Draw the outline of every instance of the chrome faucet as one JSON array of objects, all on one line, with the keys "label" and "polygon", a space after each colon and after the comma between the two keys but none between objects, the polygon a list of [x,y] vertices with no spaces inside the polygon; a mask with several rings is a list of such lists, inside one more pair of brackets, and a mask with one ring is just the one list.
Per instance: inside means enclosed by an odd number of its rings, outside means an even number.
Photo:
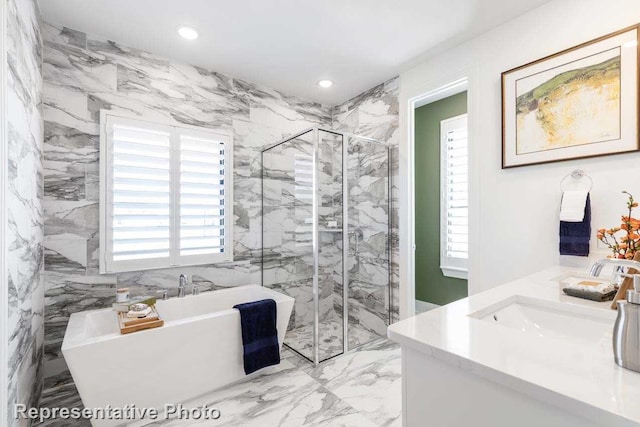
[{"label": "chrome faucet", "polygon": [[186,288],[188,284],[188,280],[186,275],[182,274],[181,274],[179,278],[178,297],[180,298],[184,297],[186,292]]},{"label": "chrome faucet", "polygon": [[200,293],[201,285],[199,285],[195,282],[192,279],[192,295],[199,295]]},{"label": "chrome faucet", "polygon": [[605,265],[610,265],[617,266],[634,268],[640,271],[640,262],[632,260],[607,258],[596,261],[593,265],[590,270],[590,275],[595,277],[599,276],[602,270]]},{"label": "chrome faucet", "polygon": [[[617,317],[614,325],[613,334],[613,350],[615,363],[622,367],[635,371],[640,373],[640,274],[618,274],[620,275],[633,278],[633,289],[627,290],[626,295],[626,300],[617,300]],[[597,262],[591,267],[591,276],[598,276],[605,264],[610,264],[615,266],[630,267],[640,270],[640,262],[632,260],[610,259],[604,259]]]}]

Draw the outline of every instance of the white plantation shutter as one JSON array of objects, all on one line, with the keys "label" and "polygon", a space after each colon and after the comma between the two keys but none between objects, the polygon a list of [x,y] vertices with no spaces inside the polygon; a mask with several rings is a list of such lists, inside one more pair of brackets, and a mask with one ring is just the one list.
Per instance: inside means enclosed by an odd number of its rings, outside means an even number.
[{"label": "white plantation shutter", "polygon": [[179,235],[180,258],[192,255],[205,259],[208,254],[223,254],[225,250],[225,210],[226,206],[225,179],[226,164],[225,159],[225,144],[209,135],[192,131],[179,133],[180,169],[180,181],[179,202],[180,212]]},{"label": "white plantation shutter", "polygon": [[[296,206],[302,206],[303,208],[296,212],[296,246],[307,246],[312,243],[313,221],[312,213],[311,209],[313,201],[313,193],[314,189],[313,182],[313,156],[304,154],[295,154],[294,159],[294,172],[295,188],[294,197]],[[304,207],[308,207],[308,212],[305,211]]]},{"label": "white plantation shutter", "polygon": [[230,261],[232,245],[231,224],[232,214],[230,161],[232,152],[231,137],[227,134],[184,127],[168,126],[136,119],[124,118],[102,111],[101,152],[101,207],[100,262],[101,272],[106,273]]},{"label": "white plantation shutter", "polygon": [[171,129],[158,126],[153,128],[118,123],[113,125],[113,147],[111,189],[112,240],[111,253],[113,261],[121,261],[160,258],[168,259],[170,255],[170,222],[171,218],[170,167],[170,147]]},{"label": "white plantation shutter", "polygon": [[442,194],[441,207],[441,268],[444,275],[452,277],[466,278],[469,248],[468,241],[468,143],[467,114],[441,121],[441,190]]},{"label": "white plantation shutter", "polygon": [[295,199],[308,204],[312,204],[313,194],[313,158],[311,155],[299,154],[295,154],[294,159],[295,194]]}]

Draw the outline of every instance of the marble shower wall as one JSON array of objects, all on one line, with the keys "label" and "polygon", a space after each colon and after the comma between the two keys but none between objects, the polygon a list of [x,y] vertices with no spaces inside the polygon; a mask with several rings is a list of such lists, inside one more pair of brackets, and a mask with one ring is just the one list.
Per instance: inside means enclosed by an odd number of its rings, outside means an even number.
[{"label": "marble shower wall", "polygon": [[6,197],[8,212],[7,237],[8,254],[9,364],[9,379],[8,401],[10,410],[6,414],[9,427],[22,424],[12,416],[15,403],[37,406],[42,391],[44,330],[43,326],[44,294],[41,273],[43,263],[42,162],[43,140],[42,111],[42,46],[40,16],[35,0],[7,0],[7,114],[8,157],[8,189]]},{"label": "marble shower wall", "polygon": [[[313,152],[313,132],[309,132],[266,151],[263,155],[263,179],[264,198],[263,203],[264,215],[263,219],[264,259],[262,282],[264,286],[280,291],[295,298],[295,302],[288,330],[312,326],[314,320],[313,303],[313,263],[312,226],[309,222],[313,216],[312,203],[311,161]],[[295,342],[291,342],[287,336],[287,344],[300,351]]]},{"label": "marble shower wall", "polygon": [[343,350],[345,337],[343,330],[343,298],[344,294],[343,265],[343,148],[345,137],[324,131],[319,131],[319,157],[318,180],[319,205],[318,209],[319,237],[319,264],[318,268],[319,298],[319,354],[322,360],[341,354]]},{"label": "marble shower wall", "polygon": [[[390,260],[389,253],[390,219],[389,190],[390,176],[389,170],[390,160],[389,149],[386,145],[354,137],[347,137],[348,145],[348,186],[349,202],[348,209],[349,241],[348,254],[349,283],[348,292],[349,348],[354,348],[367,342],[372,337],[384,335],[390,320]],[[355,329],[369,331],[368,337],[352,333]]]},{"label": "marble shower wall", "polygon": [[[334,129],[370,138],[387,143],[390,147],[390,164],[385,163],[384,155],[379,148],[374,148],[364,143],[350,144],[349,174],[349,193],[360,203],[351,203],[349,209],[350,227],[362,227],[364,232],[363,241],[359,242],[360,248],[380,248],[380,225],[386,219],[391,221],[391,264],[365,253],[351,268],[353,285],[358,289],[349,300],[350,306],[350,324],[359,324],[369,330],[379,331],[384,330],[384,311],[380,304],[389,304],[392,323],[399,319],[399,283],[398,260],[399,255],[398,234],[398,190],[397,186],[399,170],[398,155],[399,133],[399,77],[395,77],[334,108],[332,112]],[[379,174],[386,168],[390,168],[391,182],[391,211],[384,213],[384,207],[378,205],[374,202],[381,199],[386,182]],[[381,282],[390,269],[391,286],[390,301],[381,301],[384,293],[380,288]]]},{"label": "marble shower wall", "polygon": [[[313,275],[312,216],[313,168],[312,163],[314,132],[309,132],[266,151],[263,156],[264,220],[264,266],[263,285],[290,295],[296,299],[286,339],[288,345],[309,358],[313,359],[313,328],[315,317],[313,306]],[[342,189],[342,137],[331,133],[320,131],[320,150],[317,187],[320,198],[319,215],[320,232],[318,277],[319,283],[320,358],[324,359],[342,353],[343,338],[341,333],[336,334],[337,326],[342,324]],[[335,221],[335,225],[329,226],[329,221]]]},{"label": "marble shower wall", "polygon": [[[45,143],[44,151],[45,273],[46,307],[45,316],[45,363],[46,387],[53,388],[66,378],[66,367],[59,350],[69,316],[74,312],[110,306],[117,286],[132,286],[132,292],[152,293],[161,288],[176,288],[180,273],[186,273],[212,288],[227,287],[261,282],[261,148],[308,127],[331,125],[331,108],[197,67],[183,64],[82,32],[45,24],[43,29],[44,47],[44,99]],[[102,108],[166,122],[232,130],[234,137],[234,262],[216,265],[145,271],[108,275],[98,275],[99,113]]]},{"label": "marble shower wall", "polygon": [[[348,153],[346,174],[349,182],[349,231],[361,233],[349,236],[349,349],[385,335],[391,311],[397,315],[397,303],[390,292],[389,283],[393,280],[389,252],[395,245],[389,243],[389,235],[397,235],[397,230],[389,225],[393,214],[390,204],[390,185],[397,170],[392,161],[392,152],[397,149],[395,135],[397,128],[397,80],[392,80],[335,109],[351,125],[350,132],[365,130],[373,138],[379,138],[391,146],[349,136],[344,137]],[[262,284],[295,296],[296,302],[287,337],[288,345],[311,359],[314,315],[312,301],[313,254],[311,244],[311,227],[304,219],[311,220],[310,203],[306,203],[298,179],[298,162],[306,156],[310,162],[314,135],[309,133],[271,149],[264,154],[265,221],[265,273]],[[342,154],[343,136],[319,131],[320,144],[318,176],[319,212],[319,307],[320,359],[341,353],[344,338],[341,333],[343,292],[342,257]],[[391,254],[397,262],[397,244]],[[339,127],[334,115],[334,126]]]}]

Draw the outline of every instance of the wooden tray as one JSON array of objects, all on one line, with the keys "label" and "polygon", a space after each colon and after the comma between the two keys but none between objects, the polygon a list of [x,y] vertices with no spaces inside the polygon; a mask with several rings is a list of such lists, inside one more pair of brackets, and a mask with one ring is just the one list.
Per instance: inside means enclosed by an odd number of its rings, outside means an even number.
[{"label": "wooden tray", "polygon": [[164,320],[159,315],[154,305],[150,307],[153,309],[151,314],[144,318],[128,318],[125,313],[119,312],[118,317],[119,325],[121,334],[126,334],[142,330],[160,327],[164,325]]}]

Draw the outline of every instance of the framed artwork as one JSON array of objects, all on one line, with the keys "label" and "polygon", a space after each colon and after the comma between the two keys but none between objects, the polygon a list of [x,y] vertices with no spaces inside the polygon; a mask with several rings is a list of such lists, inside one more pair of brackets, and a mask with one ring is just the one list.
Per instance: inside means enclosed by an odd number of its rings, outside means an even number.
[{"label": "framed artwork", "polygon": [[507,168],[635,151],[640,150],[638,133],[639,117],[639,94],[640,24],[597,39],[502,73],[502,169]]}]

